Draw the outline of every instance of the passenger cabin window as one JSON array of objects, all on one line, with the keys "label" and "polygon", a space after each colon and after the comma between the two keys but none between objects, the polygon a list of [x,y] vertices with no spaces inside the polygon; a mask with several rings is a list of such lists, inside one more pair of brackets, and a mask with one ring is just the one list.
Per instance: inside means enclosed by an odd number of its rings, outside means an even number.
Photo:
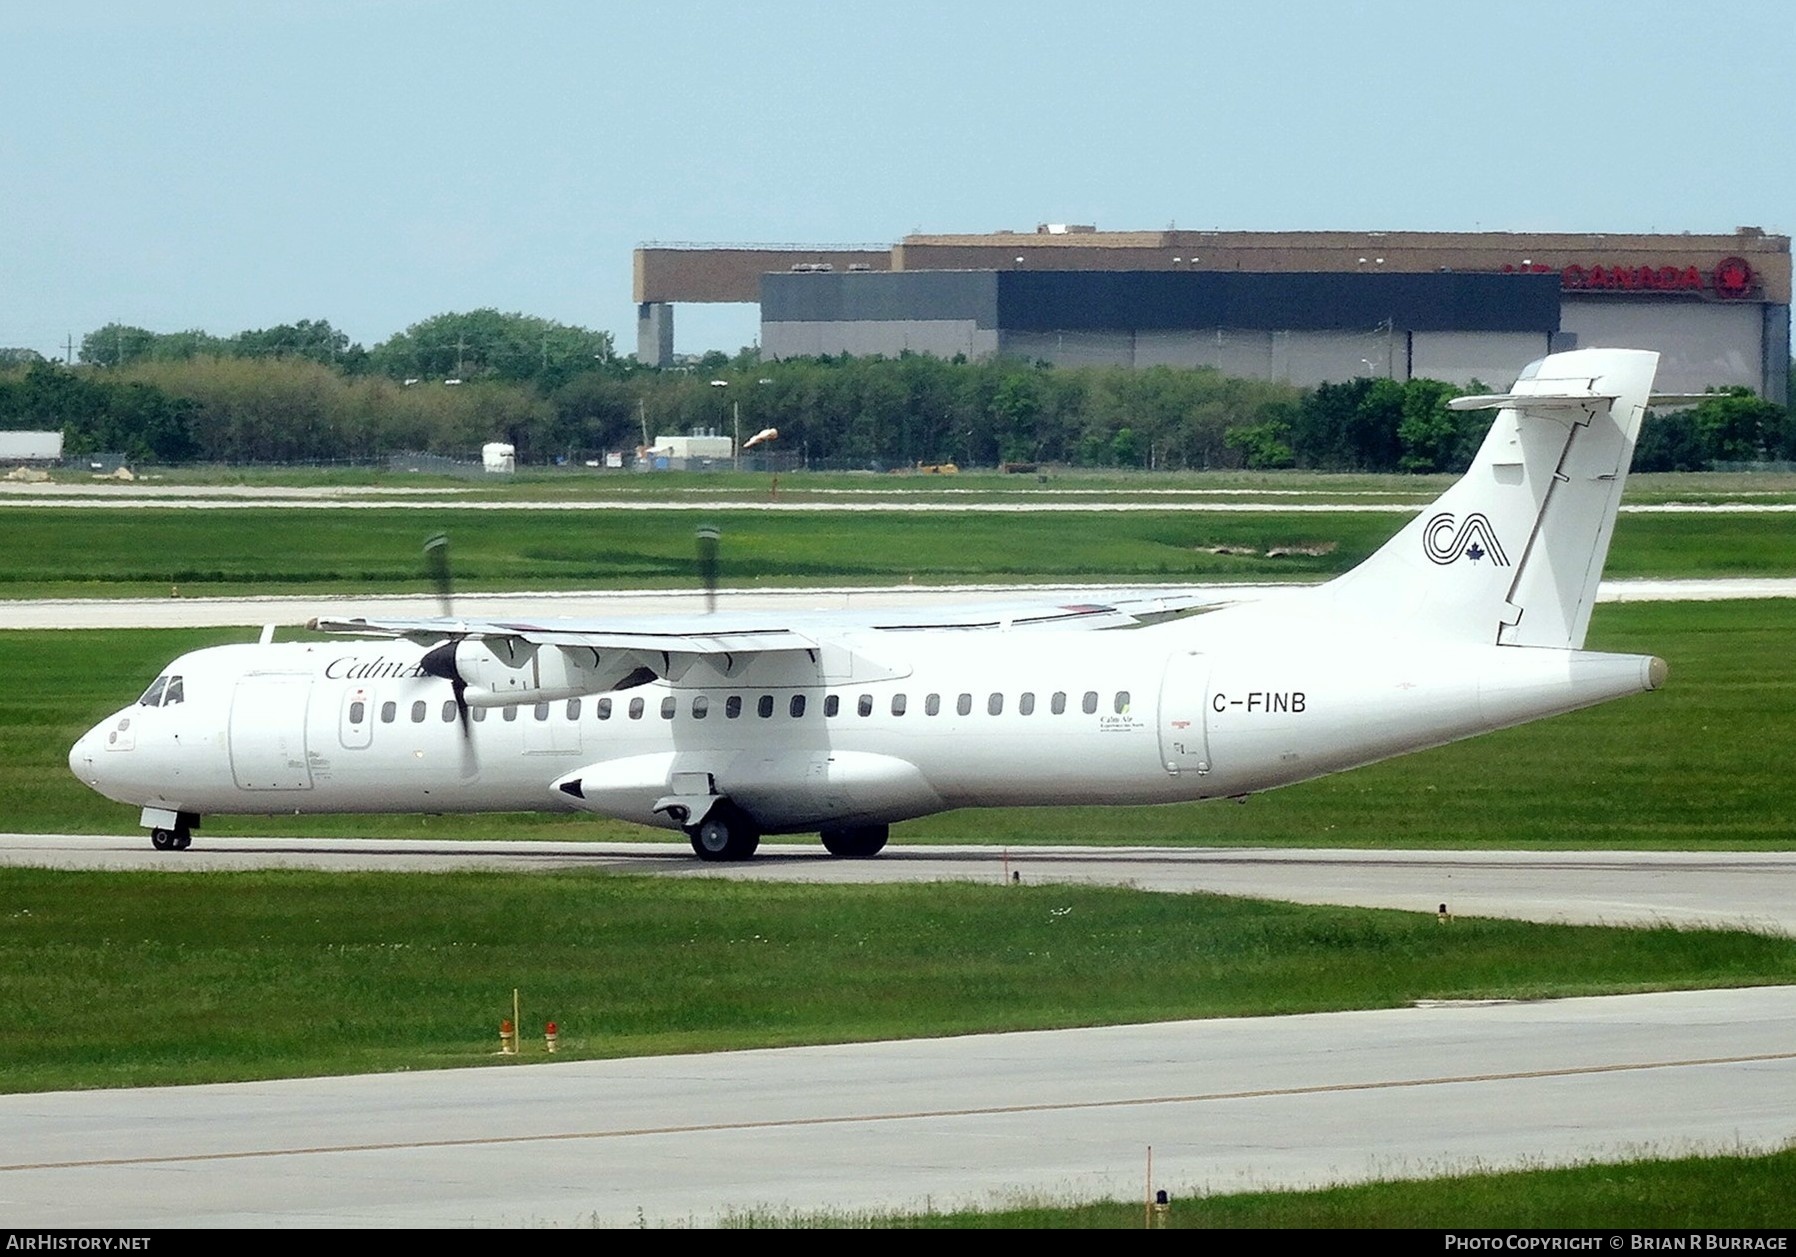
[{"label": "passenger cabin window", "polygon": [[802,718],[806,708],[806,697],[802,694],[794,694],[789,701],[789,715],[793,718]]},{"label": "passenger cabin window", "polygon": [[484,722],[488,714],[488,709],[484,707],[474,707],[470,709],[472,718],[475,722]]},{"label": "passenger cabin window", "polygon": [[613,703],[609,697],[602,697],[597,701],[596,708],[598,719],[607,720],[611,719]]},{"label": "passenger cabin window", "polygon": [[726,699],[725,708],[725,715],[727,719],[736,719],[741,715],[742,707],[742,698],[738,695],[731,695]]},{"label": "passenger cabin window", "polygon": [[707,696],[700,695],[693,698],[691,708],[691,714],[694,719],[704,719],[708,714],[709,704]]},{"label": "passenger cabin window", "polygon": [[411,719],[413,723],[421,723],[427,718],[428,704],[423,700],[416,700],[411,707]]},{"label": "passenger cabin window", "polygon": [[1096,714],[1098,701],[1098,695],[1096,691],[1088,691],[1083,695],[1082,704],[1082,709],[1085,714]]},{"label": "passenger cabin window", "polygon": [[1052,714],[1058,715],[1064,714],[1066,707],[1066,696],[1065,692],[1056,691],[1052,696],[1050,705]]},{"label": "passenger cabin window", "polygon": [[940,695],[936,693],[931,693],[926,696],[925,703],[925,714],[929,716],[938,715],[940,710]]},{"label": "passenger cabin window", "polygon": [[970,714],[972,707],[972,697],[970,693],[962,693],[958,696],[956,709],[958,714],[964,716]]},{"label": "passenger cabin window", "polygon": [[995,716],[1002,714],[1004,706],[1004,699],[1001,693],[995,692],[989,695],[987,706],[988,714]]},{"label": "passenger cabin window", "polygon": [[364,721],[366,713],[366,704],[360,700],[355,700],[350,705],[348,718],[350,725],[359,725]]},{"label": "passenger cabin window", "polygon": [[1130,708],[1130,693],[1126,691],[1118,691],[1114,696],[1113,709],[1116,715],[1127,714]]},{"label": "passenger cabin window", "polygon": [[628,710],[629,718],[633,720],[641,719],[645,709],[645,701],[640,697],[630,699]]},{"label": "passenger cabin window", "polygon": [[581,710],[582,700],[576,697],[567,700],[565,712],[567,719],[571,721],[579,719]]},{"label": "passenger cabin window", "polygon": [[891,715],[895,717],[901,717],[906,714],[907,704],[907,697],[904,693],[893,694],[890,707]]},{"label": "passenger cabin window", "polygon": [[1018,705],[1018,711],[1020,715],[1028,716],[1032,714],[1035,706],[1035,695],[1031,692],[1024,692],[1019,696]]},{"label": "passenger cabin window", "polygon": [[839,696],[835,694],[830,694],[826,696],[824,706],[824,713],[826,717],[831,718],[835,717],[838,713],[839,709]]},{"label": "passenger cabin window", "polygon": [[[457,710],[455,702],[451,699],[443,702],[441,710],[441,718],[443,723],[453,723],[457,716]],[[351,723],[359,723],[359,717],[352,711]]]},{"label": "passenger cabin window", "polygon": [[873,709],[873,702],[871,694],[861,694],[857,701],[857,714],[861,717],[869,717]]},{"label": "passenger cabin window", "polygon": [[504,721],[509,722],[515,722],[518,717],[518,713],[519,709],[517,705],[508,705],[503,708],[502,713]]},{"label": "passenger cabin window", "polygon": [[382,723],[392,723],[396,720],[397,707],[395,701],[387,701],[382,704],[380,715]]},{"label": "passenger cabin window", "polygon": [[769,718],[773,715],[774,701],[772,694],[764,694],[758,699],[757,708],[757,714],[762,718]]},{"label": "passenger cabin window", "polygon": [[535,704],[533,710],[534,718],[540,722],[547,721],[550,713],[550,704],[546,702],[540,702]]},{"label": "passenger cabin window", "polygon": [[660,703],[660,717],[665,720],[673,720],[677,706],[677,700],[672,696],[667,696]]}]

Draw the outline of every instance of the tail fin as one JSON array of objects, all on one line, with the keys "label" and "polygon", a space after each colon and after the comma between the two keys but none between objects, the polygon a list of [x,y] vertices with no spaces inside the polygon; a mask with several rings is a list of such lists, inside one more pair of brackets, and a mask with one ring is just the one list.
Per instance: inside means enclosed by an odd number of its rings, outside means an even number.
[{"label": "tail fin", "polygon": [[1498,408],[1496,419],[1466,475],[1363,564],[1317,591],[1337,613],[1392,623],[1447,640],[1576,649],[1582,647],[1639,428],[1659,360],[1653,351],[1589,349],[1551,355],[1526,367],[1509,394],[1455,399],[1455,409]]}]

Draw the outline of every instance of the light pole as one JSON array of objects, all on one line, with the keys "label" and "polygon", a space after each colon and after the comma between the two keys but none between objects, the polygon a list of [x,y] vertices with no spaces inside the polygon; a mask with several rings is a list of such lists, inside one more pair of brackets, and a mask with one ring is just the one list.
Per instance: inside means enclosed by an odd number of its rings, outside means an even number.
[{"label": "light pole", "polygon": [[[733,460],[733,469],[739,472],[741,455],[739,401],[732,398],[733,434],[732,440]],[[711,387],[726,388],[730,387],[730,381],[722,379],[714,379],[710,381]]]}]

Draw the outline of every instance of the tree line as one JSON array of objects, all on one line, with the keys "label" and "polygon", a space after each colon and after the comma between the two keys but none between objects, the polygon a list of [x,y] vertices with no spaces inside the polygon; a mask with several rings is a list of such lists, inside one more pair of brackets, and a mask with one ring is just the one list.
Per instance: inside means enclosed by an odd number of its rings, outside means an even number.
[{"label": "tree line", "polygon": [[[43,362],[0,368],[0,428],[61,428],[69,453],[118,452],[143,463],[373,461],[401,451],[468,457],[489,439],[511,441],[524,462],[583,460],[697,429],[746,436],[765,427],[779,428],[781,454],[810,466],[886,468],[952,462],[973,466],[1019,463],[1161,469],[1298,468],[1337,471],[1453,472],[1467,466],[1489,422],[1488,412],[1454,412],[1446,404],[1463,390],[1432,380],[1357,379],[1305,389],[1197,368],[1054,367],[1014,360],[950,361],[924,356],[760,361],[754,352],[709,355],[683,367],[653,370],[615,354],[609,334],[484,309],[428,319],[367,350],[322,320],[217,337],[200,332],[161,334],[111,323],[83,337],[78,368]],[[1640,470],[1695,470],[1718,460],[1796,459],[1796,427],[1784,410],[1737,389],[1647,425],[1635,463]]]}]

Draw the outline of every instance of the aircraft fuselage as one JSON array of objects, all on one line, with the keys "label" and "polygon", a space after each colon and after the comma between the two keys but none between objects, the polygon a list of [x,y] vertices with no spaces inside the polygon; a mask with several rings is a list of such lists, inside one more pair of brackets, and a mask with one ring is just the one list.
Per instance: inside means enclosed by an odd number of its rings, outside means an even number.
[{"label": "aircraft fuselage", "polygon": [[169,814],[585,810],[678,830],[686,815],[668,799],[727,797],[767,833],[886,823],[959,807],[1153,803],[1244,795],[1656,686],[1652,659],[1572,651],[1409,642],[1244,607],[1187,621],[1129,630],[863,635],[832,642],[813,656],[767,656],[727,676],[701,662],[680,677],[602,694],[470,709],[465,730],[448,683],[419,667],[426,647],[395,639],[231,645],[193,652],[168,665],[158,701],[127,707],[93,728],[69,754],[75,774],[105,796]]}]

